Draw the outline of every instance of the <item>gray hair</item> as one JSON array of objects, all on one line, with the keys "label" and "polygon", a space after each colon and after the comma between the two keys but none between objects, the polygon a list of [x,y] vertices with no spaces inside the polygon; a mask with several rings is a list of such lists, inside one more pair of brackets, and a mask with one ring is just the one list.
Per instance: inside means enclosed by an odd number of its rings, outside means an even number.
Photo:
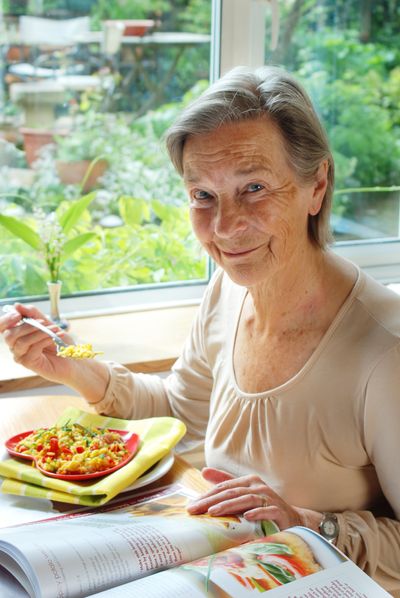
[{"label": "gray hair", "polygon": [[278,67],[269,66],[255,69],[244,67],[236,67],[212,85],[198,98],[185,108],[167,132],[165,139],[168,152],[171,160],[179,174],[183,176],[183,151],[185,142],[188,137],[214,131],[224,124],[265,117],[270,118],[278,126],[283,138],[288,160],[300,181],[309,182],[313,180],[323,160],[328,160],[328,184],[319,214],[309,216],[308,229],[310,239],[323,250],[332,241],[329,223],[334,181],[334,163],[327,136],[308,95],[302,86],[288,72]]}]

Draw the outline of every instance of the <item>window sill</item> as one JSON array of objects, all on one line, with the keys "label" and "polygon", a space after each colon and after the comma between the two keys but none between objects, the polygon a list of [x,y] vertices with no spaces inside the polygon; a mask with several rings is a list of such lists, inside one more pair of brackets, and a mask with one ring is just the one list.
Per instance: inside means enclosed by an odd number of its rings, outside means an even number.
[{"label": "window sill", "polygon": [[[77,343],[91,342],[96,350],[104,352],[104,359],[124,364],[130,371],[150,373],[168,371],[179,355],[199,305],[192,305],[170,307],[89,317],[70,318],[71,332]],[[34,374],[29,370],[14,362],[2,337],[0,337],[0,393],[7,393],[52,385],[54,384]]]}]

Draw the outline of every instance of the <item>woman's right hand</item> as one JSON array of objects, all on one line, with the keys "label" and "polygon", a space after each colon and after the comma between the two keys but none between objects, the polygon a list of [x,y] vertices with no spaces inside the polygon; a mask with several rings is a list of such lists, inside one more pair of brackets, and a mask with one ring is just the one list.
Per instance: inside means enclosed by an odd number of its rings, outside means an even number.
[{"label": "woman's right hand", "polygon": [[51,337],[27,324],[19,324],[22,317],[31,317],[39,321],[61,336],[68,343],[72,344],[73,340],[54,324],[41,312],[33,306],[16,303],[13,310],[0,316],[0,333],[3,333],[6,342],[16,362],[33,371],[39,375],[53,382],[66,383],[69,377],[70,361],[56,356],[57,350]]}]

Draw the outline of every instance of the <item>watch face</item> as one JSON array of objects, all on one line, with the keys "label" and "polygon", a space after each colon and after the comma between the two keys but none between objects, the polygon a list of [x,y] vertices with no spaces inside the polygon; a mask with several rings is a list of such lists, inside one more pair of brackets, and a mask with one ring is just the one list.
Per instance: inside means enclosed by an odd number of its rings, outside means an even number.
[{"label": "watch face", "polygon": [[327,513],[325,513],[320,525],[319,530],[322,536],[331,541],[336,539],[339,534],[339,527],[336,515]]},{"label": "watch face", "polygon": [[336,534],[336,526],[334,522],[330,520],[328,520],[324,522],[323,526],[323,530],[326,535],[334,537]]}]

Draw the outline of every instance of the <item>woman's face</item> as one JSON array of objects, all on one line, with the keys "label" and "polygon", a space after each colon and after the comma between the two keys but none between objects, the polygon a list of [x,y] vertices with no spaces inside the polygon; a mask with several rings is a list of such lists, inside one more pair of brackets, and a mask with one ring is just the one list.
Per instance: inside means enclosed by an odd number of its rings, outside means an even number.
[{"label": "woman's face", "polygon": [[300,184],[288,163],[281,134],[276,125],[265,119],[259,119],[226,124],[212,132],[189,137],[185,143],[183,157],[184,181],[189,195],[192,225],[197,238],[209,254],[228,274],[237,283],[248,287],[263,281],[289,264],[297,264],[311,247],[307,231],[308,216],[319,211],[324,191],[317,194],[318,183]]}]

